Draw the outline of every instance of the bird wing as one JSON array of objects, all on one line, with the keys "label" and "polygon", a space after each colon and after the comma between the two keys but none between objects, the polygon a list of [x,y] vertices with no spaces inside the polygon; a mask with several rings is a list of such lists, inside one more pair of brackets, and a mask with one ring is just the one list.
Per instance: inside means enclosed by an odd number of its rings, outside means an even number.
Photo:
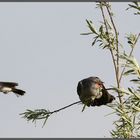
[{"label": "bird wing", "polygon": [[82,83],[80,82],[78,82],[77,88],[77,92],[79,96],[81,95]]},{"label": "bird wing", "polygon": [[89,86],[90,86],[92,82],[91,83],[91,79],[87,78],[88,79],[84,79],[78,82],[77,91],[78,95],[80,96],[83,90],[87,90],[85,89],[89,88]]},{"label": "bird wing", "polygon": [[3,86],[9,87],[13,87],[18,86],[18,83],[12,82],[0,82],[0,86],[4,87]]}]

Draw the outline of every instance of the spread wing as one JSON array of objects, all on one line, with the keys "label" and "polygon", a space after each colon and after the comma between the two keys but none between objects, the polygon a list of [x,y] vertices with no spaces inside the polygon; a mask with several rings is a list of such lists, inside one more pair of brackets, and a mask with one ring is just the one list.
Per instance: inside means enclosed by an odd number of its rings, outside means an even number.
[{"label": "spread wing", "polygon": [[13,87],[18,86],[18,83],[12,82],[0,82],[0,87],[6,86],[7,87]]}]

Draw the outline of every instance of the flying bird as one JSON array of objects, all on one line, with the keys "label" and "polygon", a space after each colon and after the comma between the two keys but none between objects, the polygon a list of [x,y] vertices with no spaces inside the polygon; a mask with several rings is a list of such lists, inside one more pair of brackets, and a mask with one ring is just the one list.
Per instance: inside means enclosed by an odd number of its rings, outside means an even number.
[{"label": "flying bird", "polygon": [[2,93],[6,94],[10,92],[12,92],[16,94],[17,95],[21,95],[21,96],[25,94],[25,91],[21,90],[22,89],[17,89],[16,86],[18,86],[18,83],[12,82],[0,82],[0,92],[4,92]]},{"label": "flying bird", "polygon": [[98,106],[105,105],[112,102],[112,101],[116,99],[115,98],[113,95],[109,94],[104,85],[102,81],[97,77],[91,77],[84,79],[78,82],[77,90],[77,94],[78,94],[80,99],[82,103],[88,106]]}]

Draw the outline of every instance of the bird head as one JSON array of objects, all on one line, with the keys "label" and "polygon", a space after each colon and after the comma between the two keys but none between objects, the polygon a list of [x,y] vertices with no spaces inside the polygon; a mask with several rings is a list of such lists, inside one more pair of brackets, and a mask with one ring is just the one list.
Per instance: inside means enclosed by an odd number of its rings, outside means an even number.
[{"label": "bird head", "polygon": [[105,82],[103,82],[97,77],[89,77],[88,79],[90,80],[92,85],[94,89],[102,89],[103,87],[103,83]]}]

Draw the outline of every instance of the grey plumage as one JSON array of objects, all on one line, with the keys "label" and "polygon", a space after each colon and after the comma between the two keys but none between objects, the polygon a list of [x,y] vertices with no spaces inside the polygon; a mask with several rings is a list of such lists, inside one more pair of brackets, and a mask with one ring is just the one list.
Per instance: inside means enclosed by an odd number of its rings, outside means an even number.
[{"label": "grey plumage", "polygon": [[108,92],[103,84],[103,82],[97,77],[90,77],[85,79],[84,79],[78,82],[77,91],[78,94],[81,101],[88,106],[97,106],[104,105],[111,102],[115,99],[115,97],[108,93]]}]

